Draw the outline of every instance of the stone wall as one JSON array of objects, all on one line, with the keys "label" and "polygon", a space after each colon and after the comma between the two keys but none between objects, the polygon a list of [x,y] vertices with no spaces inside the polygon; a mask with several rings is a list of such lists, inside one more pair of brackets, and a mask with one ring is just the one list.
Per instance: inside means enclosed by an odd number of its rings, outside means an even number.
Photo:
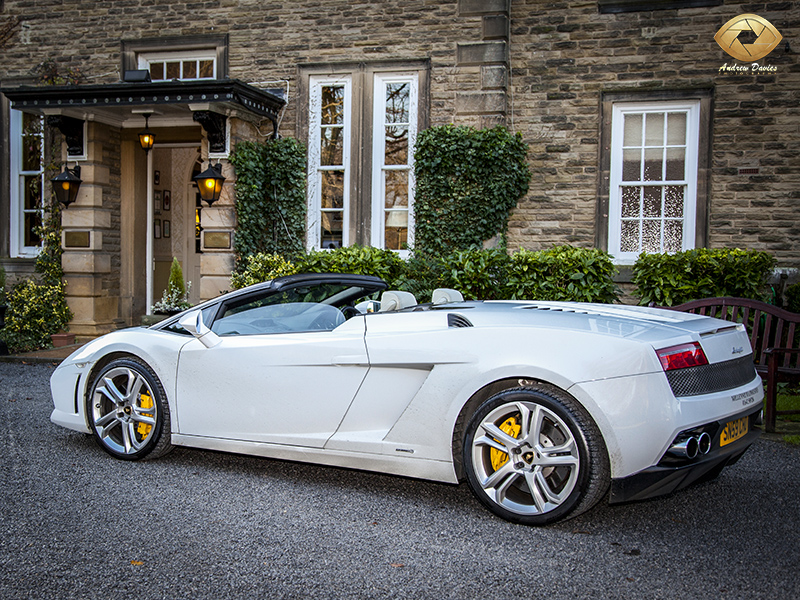
[{"label": "stone wall", "polygon": [[[281,120],[280,133],[288,137],[297,131],[298,67],[304,64],[391,60],[430,60],[429,124],[505,125],[522,134],[529,147],[533,178],[530,192],[510,218],[509,246],[536,249],[563,243],[592,247],[604,238],[598,228],[598,200],[604,189],[600,174],[601,97],[604,92],[644,93],[686,89],[711,90],[714,99],[710,126],[712,155],[707,206],[707,245],[732,246],[769,250],[787,267],[800,264],[800,63],[800,2],[747,3],[731,1],[709,8],[598,14],[597,2],[586,0],[392,0],[372,1],[298,0],[288,3],[235,0],[196,2],[84,0],[65,4],[59,0],[6,0],[0,16],[22,20],[18,31],[5,49],[0,82],[4,85],[34,81],[33,68],[47,60],[55,60],[62,72],[80,69],[87,83],[110,83],[120,80],[121,41],[164,36],[229,35],[229,76],[254,84],[289,89],[289,103]],[[777,67],[777,72],[745,75],[718,71],[723,64],[734,62],[712,39],[725,21],[747,11],[768,18],[784,36],[781,46],[760,63]]]},{"label": "stone wall", "polygon": [[[515,0],[511,4],[511,74],[509,124],[529,143],[533,177],[530,194],[519,206],[510,223],[509,246],[538,249],[565,242],[592,247],[601,236],[596,227],[598,198],[604,190],[598,169],[604,148],[599,146],[601,95],[607,91],[657,95],[671,90],[710,89],[714,99],[710,126],[712,151],[706,239],[709,247],[736,247],[766,250],[776,255],[783,266],[800,266],[800,38],[800,2],[749,3],[728,2],[716,7],[599,15],[596,2]],[[776,72],[736,73],[720,72],[721,65],[738,63],[720,49],[712,37],[728,20],[742,13],[755,13],[769,20],[785,38],[778,48],[758,63],[776,67]]]}]

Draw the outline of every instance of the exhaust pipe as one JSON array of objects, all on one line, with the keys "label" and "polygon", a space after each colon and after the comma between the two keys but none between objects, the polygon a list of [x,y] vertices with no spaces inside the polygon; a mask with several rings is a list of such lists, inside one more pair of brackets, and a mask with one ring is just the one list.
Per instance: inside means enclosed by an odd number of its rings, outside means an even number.
[{"label": "exhaust pipe", "polygon": [[699,440],[695,437],[687,437],[677,441],[669,448],[668,452],[676,456],[692,459],[696,458],[699,452]]},{"label": "exhaust pipe", "polygon": [[711,437],[707,432],[703,432],[698,438],[698,448],[700,453],[704,455],[710,451],[711,447]]},{"label": "exhaust pipe", "polygon": [[677,439],[668,450],[668,453],[683,458],[693,459],[701,454],[705,455],[710,451],[712,442],[710,436],[706,431],[698,436],[691,436]]}]

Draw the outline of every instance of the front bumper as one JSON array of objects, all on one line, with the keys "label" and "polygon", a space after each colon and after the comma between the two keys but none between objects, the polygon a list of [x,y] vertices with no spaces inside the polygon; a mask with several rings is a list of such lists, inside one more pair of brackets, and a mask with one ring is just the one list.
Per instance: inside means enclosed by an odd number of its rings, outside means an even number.
[{"label": "front bumper", "polygon": [[[727,466],[734,464],[760,435],[761,431],[754,426],[760,423],[761,408],[760,403],[756,409],[751,409],[717,422],[707,424],[704,428],[712,436],[712,446],[710,452],[691,461],[672,459],[666,455],[658,464],[626,477],[612,480],[609,503],[613,504],[625,502],[643,500],[669,494],[698,482],[715,478]],[[726,423],[744,417],[748,417],[748,433],[740,439],[724,446],[720,446],[720,435]]]}]

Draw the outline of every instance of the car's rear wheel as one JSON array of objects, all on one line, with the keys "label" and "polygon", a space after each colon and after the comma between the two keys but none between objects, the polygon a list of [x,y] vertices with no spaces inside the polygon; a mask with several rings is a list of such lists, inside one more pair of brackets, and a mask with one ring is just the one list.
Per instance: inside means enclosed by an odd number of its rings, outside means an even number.
[{"label": "car's rear wheel", "polygon": [[134,358],[122,358],[111,362],[103,368],[94,380],[87,396],[87,412],[94,436],[100,447],[115,457],[128,460],[160,457],[172,448],[170,441],[170,414],[163,387],[155,373],[147,364]]},{"label": "car's rear wheel", "polygon": [[542,525],[579,514],[589,509],[604,496],[610,483],[610,470],[606,447],[598,428],[587,412],[571,396],[556,388],[546,385],[505,390],[486,400],[477,410],[467,425],[463,448],[463,459],[469,484],[476,497],[494,513],[509,521],[530,525]]}]

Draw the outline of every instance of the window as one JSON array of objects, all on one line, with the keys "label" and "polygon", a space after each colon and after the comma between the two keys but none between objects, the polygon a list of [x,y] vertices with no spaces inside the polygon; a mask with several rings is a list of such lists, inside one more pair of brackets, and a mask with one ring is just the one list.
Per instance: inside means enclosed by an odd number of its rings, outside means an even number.
[{"label": "window", "polygon": [[633,262],[641,252],[675,252],[695,247],[695,236],[698,191],[698,161],[700,100],[655,103],[625,102],[613,104],[612,114],[608,209],[608,250],[620,263]]},{"label": "window", "polygon": [[126,40],[122,41],[122,71],[137,69],[149,70],[152,81],[223,79],[228,78],[228,35],[205,35],[203,36],[183,36]]},{"label": "window", "polygon": [[309,119],[309,197],[310,201],[308,230],[309,246],[316,248],[333,249],[349,244],[349,223],[350,204],[349,197],[351,110],[351,77],[331,78],[312,78]]},{"label": "window", "polygon": [[404,256],[413,240],[413,147],[422,117],[420,91],[427,80],[427,63],[419,65],[349,65],[338,74],[313,74],[311,66],[302,80],[308,87],[307,132],[303,130],[304,122],[299,123],[300,136],[307,135],[309,151],[308,170],[308,208],[307,247],[331,249],[354,244],[360,244],[395,250]]},{"label": "window", "polygon": [[216,61],[215,50],[200,50],[198,51],[147,53],[138,55],[138,68],[149,70],[152,81],[216,79]]},{"label": "window", "polygon": [[44,185],[44,138],[43,117],[27,114],[12,109],[10,113],[11,165],[11,208],[10,212],[11,226],[10,231],[11,257],[32,257],[38,254],[41,242],[38,232],[43,216],[42,202]]},{"label": "window", "polygon": [[414,183],[413,176],[413,147],[416,139],[418,95],[417,77],[400,75],[376,75],[374,92],[373,157],[372,245],[381,248],[404,251],[408,246],[409,229],[413,231],[413,216],[412,212]]}]

